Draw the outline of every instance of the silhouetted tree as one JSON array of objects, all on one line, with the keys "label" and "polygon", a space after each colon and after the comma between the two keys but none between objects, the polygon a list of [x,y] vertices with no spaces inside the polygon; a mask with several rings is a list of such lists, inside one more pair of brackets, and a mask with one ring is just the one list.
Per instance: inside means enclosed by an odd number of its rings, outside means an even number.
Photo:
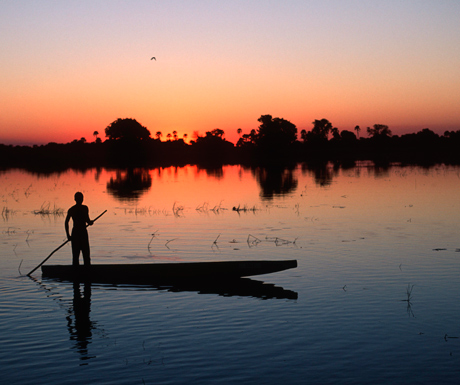
[{"label": "silhouetted tree", "polygon": [[427,128],[425,128],[416,134],[416,135],[419,139],[427,143],[433,142],[439,139],[439,135]]},{"label": "silhouetted tree", "polygon": [[341,140],[344,142],[353,142],[357,140],[357,139],[356,135],[352,132],[347,130],[343,130],[340,134]]},{"label": "silhouetted tree", "polygon": [[341,139],[341,136],[339,130],[335,127],[334,126],[331,130],[332,136],[335,141],[336,139],[336,141]]},{"label": "silhouetted tree", "polygon": [[214,143],[218,143],[218,141],[226,140],[224,138],[223,140],[224,133],[225,134],[223,130],[217,128],[210,131],[207,131],[204,137],[200,136],[197,137],[196,142],[199,143],[205,142],[209,142],[213,141]]},{"label": "silhouetted tree", "polygon": [[95,141],[97,141],[99,133],[98,131],[94,131],[93,134],[94,138],[95,136]]},{"label": "silhouetted tree", "polygon": [[178,138],[177,131],[175,130],[172,132],[174,140],[177,140]]},{"label": "silhouetted tree", "polygon": [[257,134],[255,129],[252,129],[249,134],[243,134],[239,139],[237,143],[237,147],[247,148],[249,147],[253,147],[255,146],[256,138]]},{"label": "silhouetted tree", "polygon": [[163,135],[161,131],[157,131],[155,134],[156,138],[159,140],[161,140],[161,138]]},{"label": "silhouetted tree", "polygon": [[305,142],[307,141],[307,131],[304,129],[302,129],[300,133],[300,136],[304,143]]},{"label": "silhouetted tree", "polygon": [[359,125],[356,125],[354,129],[356,132],[357,137],[359,138],[359,136],[361,129]]},{"label": "silhouetted tree", "polygon": [[225,132],[221,129],[217,128],[207,132],[206,133],[206,137],[211,137],[209,136],[216,137],[222,139],[225,134]]},{"label": "silhouetted tree", "polygon": [[276,162],[287,156],[288,156],[289,149],[297,139],[297,127],[292,123],[282,118],[274,118],[270,115],[262,115],[258,120],[261,124],[259,125],[257,133],[254,135],[250,135],[250,138],[254,143],[258,153],[259,158],[264,161]]},{"label": "silhouetted tree", "polygon": [[314,146],[318,149],[326,146],[329,138],[329,133],[332,133],[334,138],[337,139],[340,137],[339,132],[336,127],[332,127],[332,123],[325,119],[320,120],[316,119],[313,123],[313,127],[312,130],[304,134],[304,141]]},{"label": "silhouetted tree", "polygon": [[201,163],[216,164],[220,164],[230,159],[232,151],[234,147],[233,143],[229,142],[223,138],[224,134],[223,130],[217,128],[210,131],[206,132],[205,136],[197,136],[196,141],[193,145],[197,159]]},{"label": "silhouetted tree", "polygon": [[130,140],[137,139],[142,140],[150,138],[150,132],[147,128],[143,126],[134,119],[129,118],[121,119],[119,118],[106,127],[105,130],[106,137],[110,139],[115,139]]},{"label": "silhouetted tree", "polygon": [[321,119],[321,120],[316,119],[313,123],[313,128],[310,132],[319,138],[326,139],[328,139],[329,133],[332,129],[332,124],[329,120],[325,119]]},{"label": "silhouetted tree", "polygon": [[315,138],[327,140],[330,132],[334,129],[332,125],[328,120],[323,118],[323,119],[319,120],[315,120],[313,123],[313,128],[310,132],[310,136],[311,138],[315,137]]},{"label": "silhouetted tree", "polygon": [[387,167],[393,155],[394,147],[394,142],[391,138],[392,133],[391,132],[387,125],[379,124],[374,124],[372,128],[368,127],[367,130],[368,135],[371,136],[366,144],[366,148],[368,151],[367,155],[368,159],[372,159],[376,165],[379,165],[379,167]]},{"label": "silhouetted tree", "polygon": [[374,123],[373,128],[367,127],[367,129],[368,135],[374,138],[381,137],[389,137],[393,136],[391,131],[387,125],[379,124],[375,124]]}]

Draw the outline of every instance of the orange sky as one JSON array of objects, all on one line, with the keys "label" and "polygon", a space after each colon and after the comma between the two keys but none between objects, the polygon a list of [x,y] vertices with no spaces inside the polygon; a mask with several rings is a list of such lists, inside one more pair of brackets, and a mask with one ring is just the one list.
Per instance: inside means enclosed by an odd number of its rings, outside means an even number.
[{"label": "orange sky", "polygon": [[165,136],[176,129],[180,137],[186,132],[191,139],[194,131],[204,133],[215,128],[224,129],[227,139],[235,143],[238,138],[236,130],[241,127],[245,133],[258,126],[257,119],[264,114],[285,118],[301,129],[311,129],[313,120],[325,118],[341,130],[360,125],[362,129],[377,123],[389,125],[394,134],[418,131],[427,127],[441,134],[446,130],[460,130],[460,49],[459,3],[451,1],[388,1],[384,2],[298,1],[283,2],[237,1],[226,4],[209,1],[198,2],[176,1],[166,2],[134,1],[126,4],[107,2],[56,3],[44,0],[40,4],[30,1],[5,4],[0,17],[1,33],[0,102],[0,143],[42,144],[52,141],[64,143],[83,137],[92,142],[94,130],[104,139],[104,128],[118,118],[132,117],[147,127],[153,135],[159,130]]}]

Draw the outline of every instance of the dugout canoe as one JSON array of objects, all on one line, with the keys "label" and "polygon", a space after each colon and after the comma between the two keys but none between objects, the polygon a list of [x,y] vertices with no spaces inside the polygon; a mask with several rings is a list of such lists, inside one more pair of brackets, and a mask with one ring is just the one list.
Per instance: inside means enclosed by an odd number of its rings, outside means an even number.
[{"label": "dugout canoe", "polygon": [[231,261],[209,262],[127,264],[92,264],[90,268],[86,269],[81,265],[77,270],[71,265],[41,265],[42,276],[46,278],[52,278],[66,280],[81,278],[89,279],[93,282],[108,283],[154,283],[176,281],[195,281],[204,280],[208,281],[231,280],[240,278],[273,273],[297,267],[297,260],[252,260],[250,261]]}]

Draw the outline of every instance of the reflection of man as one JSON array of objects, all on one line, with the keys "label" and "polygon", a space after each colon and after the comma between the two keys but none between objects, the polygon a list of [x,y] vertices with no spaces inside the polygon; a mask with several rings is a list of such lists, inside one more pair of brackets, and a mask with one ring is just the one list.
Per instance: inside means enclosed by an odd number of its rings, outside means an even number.
[{"label": "reflection of man", "polygon": [[[90,251],[88,233],[86,227],[93,224],[89,217],[89,210],[87,206],[82,204],[84,198],[82,192],[77,192],[74,197],[76,204],[69,209],[65,221],[65,228],[68,240],[71,240],[72,250],[72,262],[73,266],[79,266],[79,258],[80,252],[82,253],[84,265],[88,267],[90,266]],[[73,223],[72,233],[69,232],[69,220],[72,219]]]},{"label": "reflection of man", "polygon": [[[72,341],[76,341],[76,347],[81,356],[81,360],[86,360],[95,356],[88,356],[88,345],[90,344],[92,335],[92,330],[95,329],[95,324],[90,319],[91,291],[91,285],[89,282],[85,282],[83,295],[82,296],[80,285],[79,283],[74,282],[73,287],[74,291],[73,308],[69,308],[69,313],[67,317],[68,323],[68,329],[70,333],[70,338]],[[72,320],[72,315],[74,316],[74,320]]]}]

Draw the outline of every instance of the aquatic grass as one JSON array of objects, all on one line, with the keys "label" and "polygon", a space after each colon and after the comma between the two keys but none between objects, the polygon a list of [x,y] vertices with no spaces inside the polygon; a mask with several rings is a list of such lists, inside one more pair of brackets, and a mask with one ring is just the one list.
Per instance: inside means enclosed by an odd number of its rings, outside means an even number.
[{"label": "aquatic grass", "polygon": [[31,189],[32,188],[32,184],[31,184],[25,189],[24,194],[26,197],[27,198],[32,194]]},{"label": "aquatic grass", "polygon": [[9,209],[8,207],[4,206],[2,210],[2,218],[7,221],[10,217],[16,213],[16,211],[14,210]]},{"label": "aquatic grass", "polygon": [[207,213],[208,211],[208,206],[209,206],[208,202],[204,202],[203,204],[199,205],[195,208],[196,211],[202,213]]},{"label": "aquatic grass", "polygon": [[448,339],[459,339],[459,337],[455,336],[448,336],[447,332],[444,337],[444,339],[447,343]]},{"label": "aquatic grass", "polygon": [[49,202],[44,202],[40,208],[39,210],[35,210],[34,209],[33,214],[37,215],[46,216],[52,216],[50,215],[57,216],[63,216],[64,214],[64,209],[56,207],[55,204],[51,209],[50,206],[51,206]]},{"label": "aquatic grass", "polygon": [[184,206],[180,206],[175,204],[178,202],[174,202],[172,210],[175,217],[179,217],[183,216]]},{"label": "aquatic grass", "polygon": [[232,211],[234,211],[238,213],[243,212],[251,212],[255,213],[258,209],[259,210],[255,205],[252,207],[247,207],[245,204],[244,206],[238,205],[238,207],[234,206],[232,209]]},{"label": "aquatic grass", "polygon": [[415,285],[412,285],[408,284],[406,288],[406,294],[407,298],[401,301],[411,302],[412,296],[412,292]]},{"label": "aquatic grass", "polygon": [[12,192],[7,195],[10,196],[15,202],[19,203],[19,191],[16,187]]},{"label": "aquatic grass", "polygon": [[169,249],[170,249],[168,245],[169,243],[174,241],[178,238],[174,238],[170,240],[167,240],[166,244],[165,242],[165,247]]},{"label": "aquatic grass", "polygon": [[156,236],[156,234],[158,231],[157,229],[155,232],[150,235],[152,236],[149,243],[148,244],[147,248],[150,254],[150,251],[151,253],[150,247],[153,240]]},{"label": "aquatic grass", "polygon": [[216,205],[211,208],[208,202],[204,202],[203,204],[197,206],[195,210],[200,213],[202,213],[206,214],[210,211],[214,213],[215,214],[220,214],[220,212],[227,209],[222,207],[222,201],[217,205]]},{"label": "aquatic grass", "polygon": [[125,208],[123,208],[124,214],[133,214],[136,216],[145,216],[162,215],[166,216],[170,215],[170,212],[164,209],[155,209],[150,206],[148,208],[146,207]]},{"label": "aquatic grass", "polygon": [[217,241],[219,238],[221,234],[220,233],[214,241],[213,244],[214,245],[218,246],[217,245]]},{"label": "aquatic grass", "polygon": [[250,234],[249,233],[247,240],[248,245],[250,248],[256,246],[263,241],[260,240],[260,239]]},{"label": "aquatic grass", "polygon": [[406,310],[408,314],[408,316],[411,316],[415,318],[415,316],[412,310],[412,293],[414,286],[415,285],[408,284],[406,288],[406,299],[400,301],[407,302],[407,306]]},{"label": "aquatic grass", "polygon": [[7,230],[3,230],[2,233],[8,235],[12,235],[16,234],[16,228],[12,227],[8,227],[8,229]]},{"label": "aquatic grass", "polygon": [[266,236],[265,239],[270,242],[274,242],[276,246],[279,246],[291,244],[296,245],[296,242],[298,238],[295,238],[294,241],[291,241],[287,240],[277,237],[270,237]]},{"label": "aquatic grass", "polygon": [[222,205],[222,201],[218,204],[220,205],[216,205],[211,209],[209,210],[217,214],[221,212],[220,211],[226,210],[226,208],[223,208]]}]

